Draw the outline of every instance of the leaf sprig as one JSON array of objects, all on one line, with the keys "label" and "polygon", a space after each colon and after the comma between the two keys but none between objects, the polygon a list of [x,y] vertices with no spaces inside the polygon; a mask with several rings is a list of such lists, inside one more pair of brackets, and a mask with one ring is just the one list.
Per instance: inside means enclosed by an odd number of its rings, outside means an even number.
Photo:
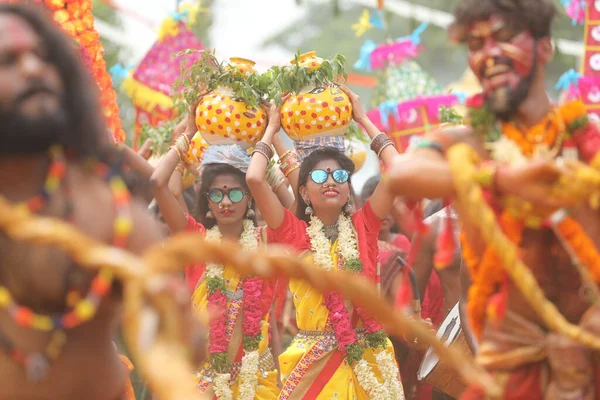
[{"label": "leaf sprig", "polygon": [[142,146],[148,138],[152,140],[151,148],[153,155],[160,156],[168,152],[172,138],[174,129],[177,124],[177,120],[170,120],[162,123],[155,127],[153,127],[148,124],[142,125],[138,141],[138,146]]},{"label": "leaf sprig", "polygon": [[[226,61],[219,62],[212,51],[188,49],[177,54],[176,56],[182,56],[181,73],[173,85],[174,103],[179,115],[186,113],[191,105],[196,104],[201,94],[215,89],[221,86],[230,88],[236,97],[241,99],[248,105],[252,107],[258,107],[261,101],[267,99],[271,80],[268,74],[253,73],[242,75]],[[186,60],[186,56],[200,52],[200,58],[190,65]]]},{"label": "leaf sprig", "polygon": [[271,82],[271,87],[269,91],[269,98],[274,100],[277,105],[281,105],[281,99],[286,92],[297,94],[303,88],[307,86],[314,86],[319,87],[340,82],[345,82],[347,78],[347,74],[345,71],[346,59],[343,55],[338,53],[330,60],[324,60],[316,70],[312,68],[300,65],[300,53],[298,52],[295,57],[295,63],[291,65],[282,67],[278,66],[272,67],[267,73]]}]

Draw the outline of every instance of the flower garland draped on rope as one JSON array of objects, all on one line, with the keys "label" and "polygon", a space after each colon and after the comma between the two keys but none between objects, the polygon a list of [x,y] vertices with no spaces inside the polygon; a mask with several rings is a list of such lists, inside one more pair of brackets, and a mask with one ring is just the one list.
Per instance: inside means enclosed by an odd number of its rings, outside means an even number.
[{"label": "flower garland draped on rope", "polygon": [[[477,95],[468,102],[470,107],[468,120],[475,130],[493,140],[488,145],[491,149],[493,159],[497,162],[512,165],[518,164],[540,155],[562,156],[566,158],[590,160],[600,149],[600,133],[594,125],[589,123],[584,105],[578,101],[571,102],[555,109],[545,120],[525,131],[510,123],[499,125],[490,115],[489,111]],[[476,335],[481,337],[486,316],[496,319],[503,317],[506,309],[508,277],[493,243],[489,244],[481,254],[476,251],[463,231],[462,238],[464,260],[470,271],[473,283],[469,290],[468,313],[471,325]],[[508,239],[515,245],[520,246],[523,233],[526,228],[552,227],[557,235],[574,256],[572,261],[581,265],[583,270],[596,282],[600,282],[600,254],[579,223],[574,219],[568,216],[555,223],[550,223],[548,219],[534,215],[516,199],[503,199],[504,210],[496,216],[502,230]],[[502,136],[492,133],[495,129],[499,129]]]},{"label": "flower garland draped on rope", "polygon": [[[215,374],[214,385],[215,394],[219,400],[230,400],[234,396],[230,386],[231,375],[227,357],[228,342],[226,336],[227,304],[225,281],[223,277],[224,265],[208,264],[206,269],[208,294],[208,308],[210,319],[209,348],[211,368]],[[261,321],[263,312],[261,299],[263,286],[263,279],[256,277],[248,277],[242,282],[243,294],[243,317],[242,324],[244,356],[242,359],[239,376],[239,400],[250,400],[254,399],[258,382],[257,374],[259,367],[259,360],[258,347],[262,338],[261,329]],[[243,232],[238,242],[244,251],[256,251],[259,243],[258,232],[252,221],[245,219]],[[219,228],[216,226],[207,231],[205,239],[209,242],[219,242],[223,239]]]},{"label": "flower garland draped on rope", "polygon": [[[394,359],[383,350],[376,354],[377,365],[384,379],[382,386],[368,364],[363,358],[363,349],[353,328],[349,313],[345,305],[343,297],[338,292],[327,292],[325,296],[325,303],[338,345],[338,349],[345,355],[348,363],[352,368],[360,385],[367,393],[371,399],[381,400],[402,398],[403,394],[399,379],[399,371]],[[338,246],[338,267],[354,273],[361,273],[364,269],[359,257],[358,246],[351,219],[342,214],[338,221],[339,237],[337,242]],[[314,262],[325,270],[330,270],[334,269],[331,253],[331,244],[325,235],[323,222],[315,216],[311,216],[310,223],[306,230],[310,240]],[[385,349],[387,342],[387,337],[381,325],[360,307],[356,307],[356,311],[365,328],[365,339],[369,347]]]}]

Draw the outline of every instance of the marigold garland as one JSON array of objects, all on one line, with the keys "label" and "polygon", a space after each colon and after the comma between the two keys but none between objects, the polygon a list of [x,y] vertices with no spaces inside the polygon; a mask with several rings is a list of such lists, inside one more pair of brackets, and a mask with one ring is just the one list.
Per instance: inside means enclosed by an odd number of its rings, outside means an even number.
[{"label": "marigold garland", "polygon": [[[98,85],[100,98],[108,128],[112,134],[115,141],[121,142],[125,141],[125,133],[122,128],[116,94],[112,86],[112,79],[107,70],[104,58],[104,50],[100,40],[100,36],[94,27],[94,17],[92,13],[92,0],[33,0],[34,3],[42,4],[52,12],[53,19],[58,23],[67,34],[76,40],[80,47],[81,57],[90,70]],[[12,3],[16,0],[7,0]]]},{"label": "marigold garland", "polygon": [[[506,274],[493,244],[488,244],[482,255],[476,253],[463,232],[461,236],[464,260],[470,271],[473,283],[469,290],[468,313],[469,319],[475,334],[480,337],[482,332],[486,316],[501,316],[507,298],[500,293],[492,302],[492,297],[501,289],[507,278]],[[525,160],[535,155],[535,150],[538,145],[553,146],[560,146],[563,139],[573,136],[576,142],[580,142],[579,136],[589,133],[586,109],[582,102],[574,101],[557,108],[539,123],[524,132],[511,123],[502,123],[502,141],[513,146],[518,155]],[[571,219],[565,219],[559,226],[566,240],[582,263],[590,273],[595,281],[600,281],[600,256],[589,238],[578,223]],[[503,232],[512,243],[519,245],[526,225],[523,215],[517,216],[509,206],[497,217]],[[482,102],[472,102],[470,113],[489,113]]]},{"label": "marigold garland", "polygon": [[559,233],[572,250],[580,262],[585,268],[588,271],[594,282],[600,282],[600,254],[592,241],[579,223],[573,217],[567,217],[557,224],[557,229]]}]

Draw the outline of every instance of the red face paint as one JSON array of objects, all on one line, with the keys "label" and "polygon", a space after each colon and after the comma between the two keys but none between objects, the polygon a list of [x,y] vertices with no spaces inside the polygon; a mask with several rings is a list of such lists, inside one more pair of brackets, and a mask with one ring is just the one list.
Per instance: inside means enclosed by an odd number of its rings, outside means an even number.
[{"label": "red face paint", "polygon": [[534,65],[535,40],[530,32],[526,31],[517,32],[497,16],[492,16],[487,20],[475,22],[470,29],[467,39],[469,51],[468,57],[470,67],[481,82],[487,96],[491,96],[495,90],[501,87],[507,87],[513,90],[518,86],[522,79],[527,78],[532,72]]}]

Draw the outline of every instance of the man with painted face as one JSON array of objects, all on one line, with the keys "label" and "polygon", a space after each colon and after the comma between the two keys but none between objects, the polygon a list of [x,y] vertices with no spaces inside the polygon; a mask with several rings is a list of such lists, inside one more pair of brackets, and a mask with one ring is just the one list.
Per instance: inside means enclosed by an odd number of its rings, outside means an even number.
[{"label": "man with painted face", "polygon": [[[469,112],[465,125],[441,128],[428,133],[413,152],[399,157],[388,173],[390,185],[398,195],[415,198],[444,198],[453,200],[461,222],[463,257],[471,275],[462,282],[471,282],[466,307],[468,318],[462,321],[464,330],[474,334],[478,342],[478,362],[492,372],[504,389],[503,399],[600,399],[598,362],[589,349],[579,344],[582,331],[600,335],[600,315],[592,297],[582,295],[586,289],[596,292],[597,274],[600,238],[600,219],[597,212],[588,206],[557,198],[551,188],[560,174],[565,160],[589,163],[598,151],[599,129],[588,120],[585,107],[578,101],[556,106],[552,104],[545,90],[545,67],[554,54],[549,31],[556,12],[553,0],[462,0],[455,11],[455,20],[450,29],[451,38],[467,46],[470,66],[481,82],[483,92],[467,101]],[[495,212],[495,220],[539,285],[547,301],[532,301],[527,290],[519,290],[519,283],[510,279],[504,269],[503,253],[498,242],[488,243],[483,240],[481,220],[470,219],[468,212],[476,202],[471,198],[458,201],[455,180],[446,157],[446,150],[458,143],[470,145],[483,160],[474,178],[484,190],[486,201]],[[539,304],[545,311],[558,312],[573,325],[571,330],[556,328],[552,321],[534,310]],[[462,397],[466,399],[484,399],[486,394],[478,389],[469,389]],[[517,198],[528,202],[531,208],[519,210],[511,201]]]},{"label": "man with painted face", "polygon": [[[79,60],[74,43],[40,10],[23,5],[1,3],[0,8],[0,194],[12,202],[21,204],[33,213],[65,219],[93,239],[140,253],[150,244],[160,240],[159,230],[141,204],[130,200],[113,161],[113,148],[109,141],[94,83]],[[121,299],[120,288],[106,271],[94,274],[77,267],[67,255],[53,248],[12,241],[0,232],[0,399],[120,400],[126,398],[126,372],[112,341],[118,319]],[[96,168],[90,168],[92,158],[109,173],[99,175]]]}]

